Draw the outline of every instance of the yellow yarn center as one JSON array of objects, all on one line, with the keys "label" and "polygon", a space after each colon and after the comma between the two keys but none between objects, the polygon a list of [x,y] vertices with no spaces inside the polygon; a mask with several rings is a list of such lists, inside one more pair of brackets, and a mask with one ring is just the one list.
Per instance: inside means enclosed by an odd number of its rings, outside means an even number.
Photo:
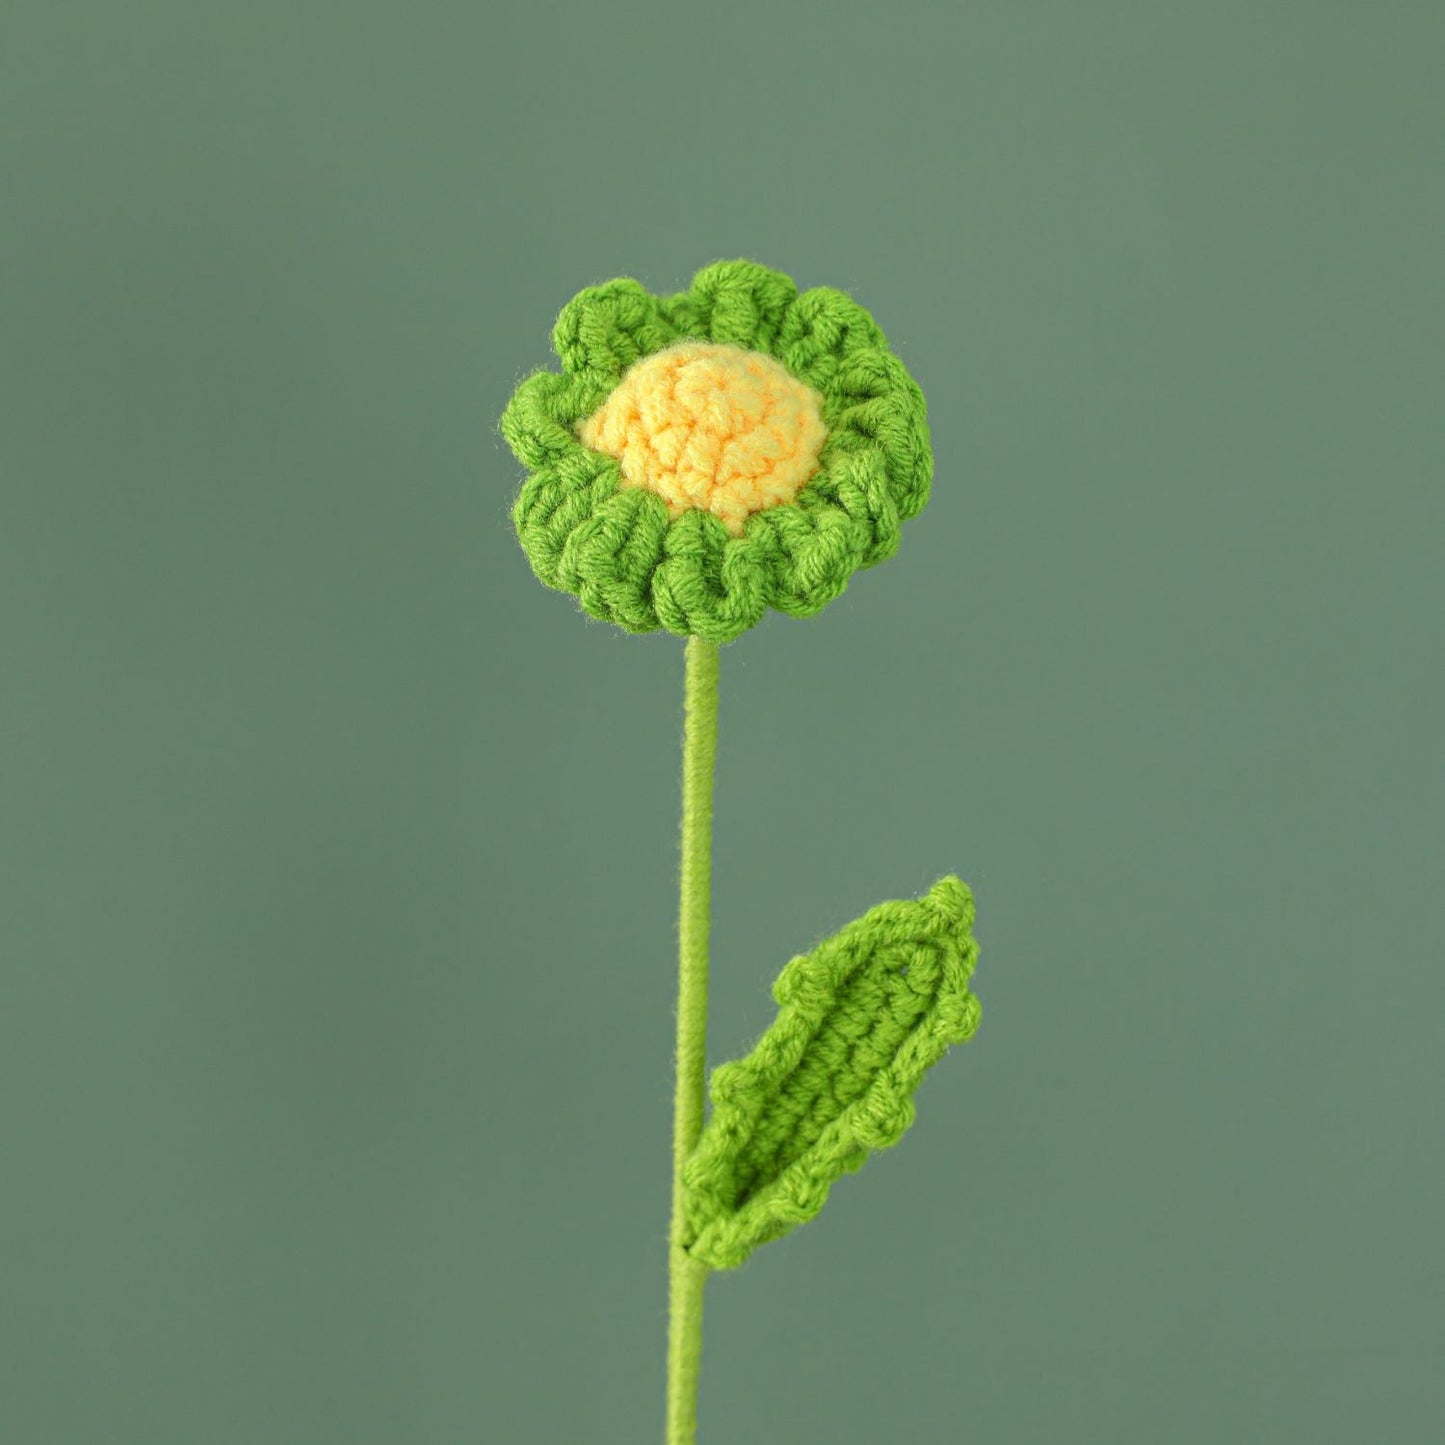
[{"label": "yellow yarn center", "polygon": [[816,469],[827,432],[821,413],[822,397],[768,355],[725,345],[684,341],[636,361],[600,408],[577,429],[584,446],[617,458],[625,484],[647,488],[663,498],[674,518],[690,508],[713,512],[735,536],[742,534],[747,517],[765,508],[792,500]]}]

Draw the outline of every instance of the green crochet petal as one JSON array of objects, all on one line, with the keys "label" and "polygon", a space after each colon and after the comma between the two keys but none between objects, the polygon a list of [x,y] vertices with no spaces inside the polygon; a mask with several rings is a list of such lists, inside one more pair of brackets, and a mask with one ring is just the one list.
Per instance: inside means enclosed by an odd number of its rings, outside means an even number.
[{"label": "green crochet petal", "polygon": [[926,503],[933,471],[933,459],[923,393],[896,355],[881,347],[868,346],[855,349],[842,358],[825,395],[824,418],[830,429],[832,443],[880,451],[886,463],[888,485],[901,519],[909,519],[918,514]]},{"label": "green crochet petal", "polygon": [[770,602],[771,580],[753,555],[731,538],[717,517],[702,511],[687,511],[670,524],[664,540],[663,557],[653,577],[653,599],[661,625],[674,633],[720,643],[732,641],[761,620]]},{"label": "green crochet petal", "polygon": [[713,263],[696,272],[689,290],[659,302],[660,310],[681,336],[773,353],[777,336],[798,294],[795,283],[785,274],[749,260],[730,260]]},{"label": "green crochet petal", "polygon": [[871,1152],[895,1143],[914,1120],[914,1093],[925,1071],[953,1045],[973,1036],[982,1010],[967,986],[977,958],[972,894],[959,879],[946,876],[922,900],[884,902],[784,969],[773,989],[780,1014],[748,1056],[715,1069],[710,1086],[712,1113],[684,1172],[689,1253],[713,1269],[737,1268],[753,1250],[818,1215],[836,1179],[862,1166]]},{"label": "green crochet petal", "polygon": [[750,519],[744,538],[733,545],[754,558],[769,582],[770,604],[791,617],[813,616],[844,591],[852,574],[862,566],[871,544],[872,533],[866,519],[852,517],[824,491],[809,484],[792,504],[768,509]]},{"label": "green crochet petal", "polygon": [[562,455],[580,446],[574,430],[578,421],[597,407],[601,399],[594,400],[599,387],[585,378],[538,371],[528,376],[517,388],[499,420],[502,434],[517,457],[525,466],[536,468],[555,463]]},{"label": "green crochet petal", "polygon": [[781,326],[774,353],[795,375],[828,397],[843,362],[858,351],[888,347],[884,334],[867,310],[840,290],[820,286],[801,293],[788,312]]},{"label": "green crochet petal", "polygon": [[810,482],[808,491],[844,514],[860,529],[856,571],[870,567],[894,555],[901,541],[901,513],[891,486],[886,461],[877,446],[865,445],[850,448],[837,444],[826,453],[820,474]]},{"label": "green crochet petal", "polygon": [[600,507],[618,490],[620,478],[614,461],[576,445],[553,463],[535,470],[524,483],[512,508],[512,519],[524,551],[538,579],[551,588],[576,593],[583,580],[577,569],[577,547],[568,547],[574,533],[587,526]]},{"label": "green crochet petal", "polygon": [[571,530],[564,548],[577,584],[575,590],[586,612],[635,634],[655,631],[661,626],[653,600],[653,579],[664,555],[666,536],[670,522],[665,504],[656,495],[639,488],[618,487],[597,504],[587,519]]},{"label": "green crochet petal", "polygon": [[562,310],[553,328],[552,345],[566,372],[575,375],[589,374],[595,382],[605,382],[608,391],[638,358],[659,350],[678,339],[678,331],[660,314],[657,299],[632,278],[621,278],[581,290]]}]

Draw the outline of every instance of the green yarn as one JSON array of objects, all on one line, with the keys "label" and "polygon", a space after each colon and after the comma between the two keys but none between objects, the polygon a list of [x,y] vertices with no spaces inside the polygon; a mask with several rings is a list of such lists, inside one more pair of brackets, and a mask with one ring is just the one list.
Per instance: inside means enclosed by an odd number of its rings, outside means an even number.
[{"label": "green yarn", "polygon": [[695,1437],[706,1265],[689,1255],[687,1191],[683,1172],[703,1130],[705,1102],[706,1028],[714,765],[717,733],[718,645],[694,637],[686,645],[679,924],[679,973],[673,1141],[673,1191],[670,1236],[668,1357],[665,1438],[669,1445],[689,1445]]},{"label": "green yarn", "polygon": [[[550,587],[574,594],[588,614],[637,634],[663,629],[720,643],[733,640],[758,622],[770,607],[794,616],[812,616],[843,591],[853,573],[894,555],[902,522],[920,513],[927,500],[933,467],[924,396],[866,310],[842,292],[826,286],[799,292],[789,276],[756,263],[735,259],[700,269],[687,292],[659,298],[628,277],[584,289],[563,308],[552,335],[563,372],[538,371],[520,383],[500,420],[503,434],[528,473],[512,511],[518,537],[538,578]],[[766,352],[821,395],[829,433],[817,472],[793,501],[766,508],[749,518],[743,536],[732,537],[716,516],[696,509],[671,519],[661,497],[623,484],[617,460],[582,446],[575,427],[598,408],[636,360],[687,338]]]},{"label": "green yarn", "polygon": [[[517,535],[539,580],[576,597],[588,614],[638,634],[664,629],[687,638],[666,1413],[666,1445],[695,1445],[705,1283],[710,1272],[737,1268],[759,1247],[818,1215],[834,1182],[901,1137],[914,1119],[914,1093],[927,1069],[976,1030],[982,1010],[968,987],[977,956],[972,895],[959,878],[944,877],[921,899],[883,902],[784,968],[773,989],[779,1015],[747,1056],[714,1069],[707,1111],[706,1034],[712,821],[719,650],[774,610],[812,616],[845,589],[852,574],[895,553],[902,523],[923,510],[931,483],[932,457],[923,395],[867,312],[839,290],[823,287],[800,293],[787,275],[748,261],[726,261],[700,269],[687,292],[658,297],[627,277],[584,289],[562,309],[551,338],[563,370],[535,372],[520,383],[500,419],[503,434],[528,473],[512,508]],[[637,361],[685,339],[764,352],[819,394],[828,435],[815,472],[791,500],[756,510],[734,536],[713,512],[693,507],[673,517],[661,496],[623,482],[618,460],[582,445],[578,433]]]},{"label": "green yarn", "polygon": [[926,1070],[953,1045],[971,1037],[980,1020],[981,1006],[967,987],[977,956],[972,895],[960,879],[942,878],[922,900],[883,902],[783,970],[772,991],[781,1013],[746,1058],[719,1066],[711,1076],[712,1113],[685,1170],[688,1252],[712,1269],[736,1268],[759,1245],[778,1238],[819,1214],[836,1179],[862,1166],[871,1152],[895,1143],[914,1120],[913,1094]]}]

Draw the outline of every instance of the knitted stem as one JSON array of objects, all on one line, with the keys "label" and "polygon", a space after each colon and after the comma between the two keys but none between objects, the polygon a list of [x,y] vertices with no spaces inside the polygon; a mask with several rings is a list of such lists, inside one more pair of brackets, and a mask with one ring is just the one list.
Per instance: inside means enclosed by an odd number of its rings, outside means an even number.
[{"label": "knitted stem", "polygon": [[679,968],[674,1115],[672,1211],[669,1256],[669,1322],[666,1411],[666,1445],[695,1445],[698,1383],[702,1343],[703,1297],[708,1268],[690,1257],[683,1246],[685,1224],[683,1166],[697,1144],[704,1122],[711,843],[718,690],[718,644],[693,636],[687,641],[686,654],[679,928]]}]

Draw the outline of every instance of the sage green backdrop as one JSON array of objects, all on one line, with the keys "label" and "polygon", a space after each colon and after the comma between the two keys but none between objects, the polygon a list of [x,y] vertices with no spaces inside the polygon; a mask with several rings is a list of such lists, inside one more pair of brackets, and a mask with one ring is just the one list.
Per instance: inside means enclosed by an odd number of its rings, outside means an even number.
[{"label": "sage green backdrop", "polygon": [[1440,917],[1445,738],[1442,432],[1443,10],[1434,3],[835,5],[271,4],[8,5],[0,39],[3,752],[0,1058],[0,1437],[9,1445],[389,1445],[657,1441],[662,1405],[681,644],[614,633],[532,579],[507,519],[519,472],[494,423],[573,291],[619,273],[671,291],[709,260],[741,254],[852,292],[875,313],[929,397],[938,459],[934,498],[892,559],[810,622],[773,617],[723,653],[711,1061],[736,1056],[767,1025],[780,966],[870,905],[958,870],[978,894],[983,1029],[925,1081],[914,1131],[837,1188],[820,1220],[710,1285],[702,1395],[704,1445],[840,1442],[1425,1442],[1445,1438]]}]

